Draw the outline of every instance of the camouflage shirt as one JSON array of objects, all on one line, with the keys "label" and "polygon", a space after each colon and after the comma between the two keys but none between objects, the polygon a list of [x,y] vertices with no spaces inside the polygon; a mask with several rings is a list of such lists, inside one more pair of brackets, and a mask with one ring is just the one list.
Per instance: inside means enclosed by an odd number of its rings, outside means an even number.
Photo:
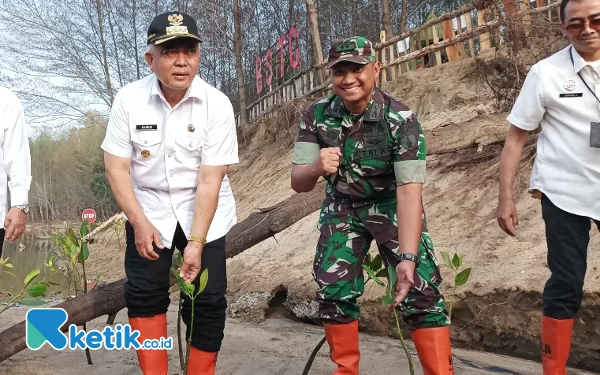
[{"label": "camouflage shirt", "polygon": [[343,157],[337,174],[327,176],[327,199],[338,198],[349,199],[354,208],[370,205],[382,199],[394,197],[396,186],[412,182],[424,183],[426,166],[425,157],[425,141],[421,126],[416,115],[408,107],[375,87],[370,101],[362,117],[353,123],[350,112],[345,109],[342,98],[335,94],[311,105],[301,120],[295,146],[293,160],[293,164],[310,164],[317,158],[320,148],[340,147]]}]

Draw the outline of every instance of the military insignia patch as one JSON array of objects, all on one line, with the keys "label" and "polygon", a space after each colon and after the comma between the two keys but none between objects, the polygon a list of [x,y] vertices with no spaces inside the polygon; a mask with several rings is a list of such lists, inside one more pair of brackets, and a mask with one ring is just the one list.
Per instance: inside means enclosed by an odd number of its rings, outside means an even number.
[{"label": "military insignia patch", "polygon": [[403,133],[400,138],[400,145],[405,149],[409,151],[413,150],[418,146],[418,142],[416,136],[413,132],[409,131]]}]

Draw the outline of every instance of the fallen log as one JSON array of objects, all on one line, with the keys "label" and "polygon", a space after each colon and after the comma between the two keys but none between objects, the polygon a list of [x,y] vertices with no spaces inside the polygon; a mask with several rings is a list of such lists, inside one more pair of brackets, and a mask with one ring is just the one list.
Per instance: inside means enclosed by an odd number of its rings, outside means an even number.
[{"label": "fallen log", "polygon": [[[282,231],[304,217],[319,209],[324,196],[325,188],[325,181],[320,181],[312,192],[296,194],[274,206],[260,210],[251,214],[244,220],[237,224],[231,229],[226,238],[226,257],[230,258]],[[116,313],[125,308],[124,284],[125,278],[97,287],[90,292],[68,300],[56,306],[65,309],[68,314],[68,320],[61,329],[65,333],[71,324],[79,326],[98,317],[106,315],[113,317]],[[0,363],[26,348],[25,320],[0,332]],[[171,276],[171,286],[176,282]]]}]

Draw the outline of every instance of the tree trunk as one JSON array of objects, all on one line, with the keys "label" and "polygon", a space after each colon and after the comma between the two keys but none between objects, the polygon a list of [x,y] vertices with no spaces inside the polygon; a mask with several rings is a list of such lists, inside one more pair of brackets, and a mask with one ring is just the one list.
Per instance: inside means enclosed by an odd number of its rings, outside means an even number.
[{"label": "tree trunk", "polygon": [[[313,44],[314,56],[316,64],[320,64],[324,61],[323,56],[318,24],[316,11],[315,9],[314,0],[306,0],[306,4],[308,16],[311,32],[311,36]],[[322,69],[318,69],[318,76],[319,78],[317,84],[321,84],[325,79],[324,73]]]},{"label": "tree trunk", "polygon": [[[312,192],[296,194],[274,206],[259,210],[232,228],[226,238],[226,257],[230,258],[282,231],[304,217],[319,209],[325,195],[325,182],[321,181]],[[68,320],[62,328],[64,333],[72,323],[79,326],[91,320],[104,315],[110,316],[125,308],[124,286],[125,278],[94,289],[90,292],[68,300],[55,307],[66,309],[68,316]],[[25,322],[23,321],[7,329],[0,333],[0,363],[26,348]],[[174,285],[175,281],[172,277],[170,285]]]},{"label": "tree trunk", "polygon": [[239,0],[233,0],[234,22],[234,37],[233,39],[235,51],[236,71],[238,84],[240,115],[240,125],[247,123],[246,98],[246,90],[245,88],[242,55],[241,24],[241,18],[239,6]]},{"label": "tree trunk", "polygon": [[407,5],[408,1],[406,0],[402,0],[401,14],[400,25],[399,34],[403,34],[406,30],[407,18]]},{"label": "tree trunk", "polygon": [[103,59],[104,70],[106,81],[106,87],[109,94],[110,106],[114,100],[114,96],[111,83],[110,74],[108,63],[107,51],[106,42],[104,36],[103,20],[102,11],[102,0],[96,0],[96,6],[98,21],[99,32],[99,36],[101,44]]},{"label": "tree trunk", "polygon": [[[385,39],[391,38],[394,35],[393,32],[391,16],[391,11],[390,0],[381,0],[382,10],[382,25],[385,32]],[[394,44],[391,49],[393,56],[388,56],[388,61],[391,60],[397,56],[397,52],[396,44]],[[391,67],[386,70],[386,76],[389,81],[392,77],[391,72]],[[382,53],[389,54],[390,49],[385,48],[381,51]],[[403,3],[407,1],[403,0]]]},{"label": "tree trunk", "polygon": [[137,23],[137,14],[136,12],[137,4],[136,0],[132,0],[132,10],[133,32],[134,48],[134,52],[136,64],[136,69],[137,77],[138,81],[141,77],[140,67],[139,60],[139,54],[137,32],[138,30],[136,25]]}]

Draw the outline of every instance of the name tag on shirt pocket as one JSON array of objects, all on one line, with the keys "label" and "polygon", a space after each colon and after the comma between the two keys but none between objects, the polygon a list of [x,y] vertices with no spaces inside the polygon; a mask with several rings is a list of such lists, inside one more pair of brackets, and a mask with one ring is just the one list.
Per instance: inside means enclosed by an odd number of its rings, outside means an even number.
[{"label": "name tag on shirt pocket", "polygon": [[583,95],[583,93],[562,93],[564,94],[559,94],[559,97],[562,98],[571,98],[582,97]]},{"label": "name tag on shirt pocket", "polygon": [[138,124],[140,125],[136,125],[136,130],[141,131],[157,131],[158,127],[157,128],[157,124]]}]

